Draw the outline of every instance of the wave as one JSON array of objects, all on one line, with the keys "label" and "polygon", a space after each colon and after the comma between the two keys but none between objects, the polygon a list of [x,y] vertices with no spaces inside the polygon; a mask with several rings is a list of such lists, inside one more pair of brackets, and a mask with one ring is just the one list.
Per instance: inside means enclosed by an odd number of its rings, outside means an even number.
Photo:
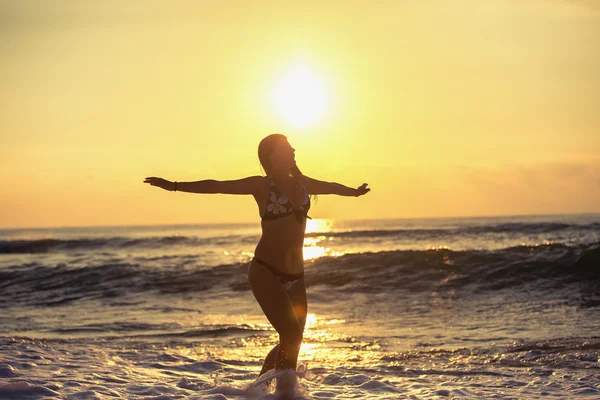
[{"label": "wave", "polygon": [[[183,330],[183,327],[177,323],[164,323],[160,324],[144,323],[133,323],[121,321],[117,322],[101,324],[90,324],[65,328],[60,328],[49,330],[49,332],[61,334],[86,334],[93,333],[95,334],[118,333],[117,337],[128,337],[132,338],[137,337],[187,337],[191,338],[202,337],[210,337],[212,338],[242,334],[242,335],[262,332],[266,330],[258,328],[246,324],[236,325],[212,325],[197,329]],[[104,335],[105,338],[110,338]]]},{"label": "wave", "polygon": [[[138,238],[116,237],[66,239],[54,238],[23,240],[0,240],[0,254],[45,253],[58,253],[97,250],[116,250],[138,248],[142,249],[159,248],[174,246],[189,246],[194,247],[201,246],[222,245],[234,243],[256,243],[258,236],[233,235],[216,237],[202,238],[194,236],[163,236]],[[308,232],[305,237],[315,237],[326,236],[332,238],[385,238],[432,239],[436,237],[454,235],[474,235],[497,234],[530,235],[556,233],[572,230],[582,232],[596,231],[600,232],[600,223],[578,224],[572,224],[548,222],[544,223],[508,223],[458,227],[453,228],[415,229],[363,230],[359,230],[324,232]]]},{"label": "wave", "polygon": [[577,246],[569,246],[561,244],[552,244],[532,246],[518,246],[497,250],[477,250],[455,251],[443,249],[421,251],[413,250],[348,255],[315,263],[317,273],[307,276],[307,284],[337,286],[348,292],[358,291],[375,293],[385,291],[404,291],[408,292],[431,291],[451,291],[468,288],[470,293],[514,287],[533,282],[541,288],[559,287],[574,282],[586,282],[596,284],[600,281],[600,242]]},{"label": "wave", "polygon": [[[323,257],[306,263],[305,282],[308,287],[324,285],[335,291],[377,293],[387,292],[393,295],[404,293],[461,292],[470,294],[518,287],[532,283],[534,289],[549,291],[562,289],[572,283],[579,283],[595,294],[600,287],[600,241],[576,246],[556,244],[511,247],[499,250],[476,250],[454,251],[448,249],[426,250],[406,250],[351,254],[334,257]],[[194,268],[168,267],[154,268],[132,263],[114,263],[105,265],[72,268],[62,263],[54,267],[31,264],[0,270],[0,306],[12,304],[58,306],[78,300],[95,299],[106,299],[117,302],[126,295],[135,292],[150,292],[159,294],[218,291],[249,291],[247,279],[248,264],[241,263],[211,267],[201,266]],[[588,305],[595,305],[593,298]]]},{"label": "wave", "polygon": [[246,239],[242,236],[229,236],[205,238],[200,238],[193,236],[163,236],[161,237],[135,238],[118,237],[98,238],[62,239],[43,239],[21,240],[8,240],[0,241],[0,254],[41,253],[59,253],[77,251],[102,250],[116,250],[132,248],[139,248],[144,249],[165,247],[168,246],[186,246],[219,245],[242,241]]},{"label": "wave", "polygon": [[[385,363],[385,368],[393,371],[397,376],[442,375],[466,376],[473,375],[492,375],[512,377],[513,375],[498,369],[490,371],[488,367],[492,365],[497,367],[504,366],[512,368],[536,368],[563,369],[573,371],[578,369],[587,370],[597,370],[596,364],[600,347],[600,337],[595,336],[589,337],[559,337],[534,341],[520,339],[511,344],[487,346],[449,350],[437,348],[423,348],[404,353],[387,353],[380,360]],[[462,368],[426,369],[420,369],[411,368],[417,362],[421,365],[425,361],[427,365],[460,365]],[[462,359],[469,362],[463,364],[455,362]]]},{"label": "wave", "polygon": [[444,235],[504,234],[517,234],[524,235],[553,233],[561,231],[571,230],[586,231],[600,231],[600,223],[580,224],[550,223],[502,223],[502,224],[448,228],[416,229],[363,230],[329,232],[313,232],[305,234],[308,237],[316,237],[324,235],[334,237],[354,237],[358,238],[369,237],[386,237],[390,236],[399,237],[420,237],[425,236],[432,237]]}]

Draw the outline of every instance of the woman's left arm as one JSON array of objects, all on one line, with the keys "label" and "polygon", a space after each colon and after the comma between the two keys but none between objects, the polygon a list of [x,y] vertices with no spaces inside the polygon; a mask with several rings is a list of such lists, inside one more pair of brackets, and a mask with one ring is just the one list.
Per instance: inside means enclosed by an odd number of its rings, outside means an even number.
[{"label": "woman's left arm", "polygon": [[353,188],[334,182],[326,182],[311,178],[303,174],[301,179],[309,194],[333,194],[343,196],[352,196],[357,197],[365,194],[371,190],[367,187],[367,183],[364,183],[357,188]]}]

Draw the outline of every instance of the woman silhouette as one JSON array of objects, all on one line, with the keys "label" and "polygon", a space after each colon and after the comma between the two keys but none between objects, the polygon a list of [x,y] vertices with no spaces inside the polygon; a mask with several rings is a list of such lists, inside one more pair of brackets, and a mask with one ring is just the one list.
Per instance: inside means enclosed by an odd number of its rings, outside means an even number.
[{"label": "woman silhouette", "polygon": [[307,300],[304,279],[303,246],[307,214],[310,207],[310,194],[335,194],[343,196],[361,196],[370,191],[366,183],[355,189],[337,183],[320,181],[302,174],[295,162],[295,151],[283,134],[271,134],[260,142],[258,149],[259,160],[267,176],[254,176],[228,181],[205,180],[193,182],[172,182],[156,177],[148,177],[144,182],[167,190],[197,193],[213,193],[253,195],[258,207],[261,218],[262,235],[256,247],[248,272],[248,278],[251,289],[265,315],[279,335],[279,343],[267,355],[259,376],[274,368],[281,374],[277,379],[277,392],[292,390],[296,385],[297,377],[295,371],[307,314]]}]

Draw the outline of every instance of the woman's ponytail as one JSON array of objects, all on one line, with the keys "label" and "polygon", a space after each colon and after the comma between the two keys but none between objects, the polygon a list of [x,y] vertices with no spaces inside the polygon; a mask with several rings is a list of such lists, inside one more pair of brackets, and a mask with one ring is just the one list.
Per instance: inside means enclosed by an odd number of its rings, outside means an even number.
[{"label": "woman's ponytail", "polygon": [[297,164],[294,164],[290,169],[290,173],[291,173],[293,177],[298,177],[303,175],[299,168],[298,168]]}]

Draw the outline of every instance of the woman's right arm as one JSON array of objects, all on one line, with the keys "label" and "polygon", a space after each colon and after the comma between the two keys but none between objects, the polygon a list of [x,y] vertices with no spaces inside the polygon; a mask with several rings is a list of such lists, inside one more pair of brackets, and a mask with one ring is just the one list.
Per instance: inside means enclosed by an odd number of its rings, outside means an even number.
[{"label": "woman's right arm", "polygon": [[[252,176],[236,180],[220,181],[210,179],[191,182],[177,182],[176,190],[179,191],[193,193],[203,193],[240,194],[254,194],[259,190],[260,186],[264,179],[262,176]],[[155,186],[160,187],[166,190],[175,191],[175,183],[161,178],[153,177],[149,177],[143,182]]]}]

